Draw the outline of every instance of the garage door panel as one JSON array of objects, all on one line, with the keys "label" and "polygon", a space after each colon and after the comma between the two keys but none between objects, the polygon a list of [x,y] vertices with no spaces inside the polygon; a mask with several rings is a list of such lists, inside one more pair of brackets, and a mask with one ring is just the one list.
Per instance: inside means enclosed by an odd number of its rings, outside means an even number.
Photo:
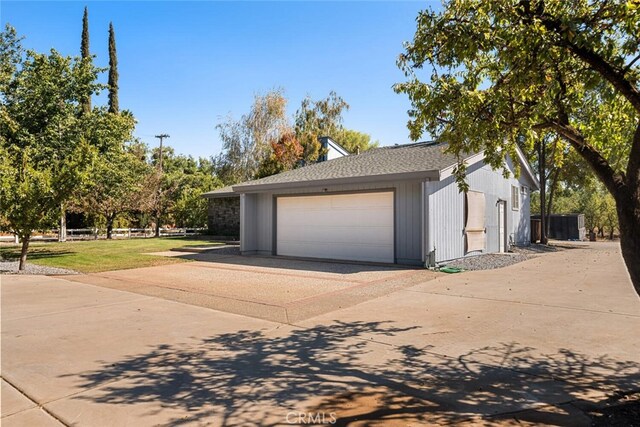
[{"label": "garage door panel", "polygon": [[[298,241],[321,242],[325,240],[329,243],[349,244],[347,243],[386,245],[393,240],[393,231],[386,227],[367,227],[367,230],[362,230],[362,227],[340,226],[341,227],[321,228],[310,228],[302,230],[295,230],[289,227],[278,234],[279,242],[293,242]],[[331,236],[330,241],[328,236]]]},{"label": "garage door panel", "polygon": [[339,226],[348,227],[357,227],[363,224],[368,227],[388,227],[393,221],[393,214],[392,209],[386,209],[378,208],[376,209],[369,209],[366,211],[360,211],[350,210],[346,213],[332,211],[332,214],[327,214],[327,211],[311,211],[303,212],[299,211],[282,213],[284,212],[279,211],[279,220],[288,225],[301,227],[312,226],[316,228],[333,227]]},{"label": "garage door panel", "polygon": [[388,195],[392,193],[382,192],[384,193],[366,193],[358,194],[358,197],[353,197],[353,195],[339,195],[331,197],[331,207],[334,209],[349,209],[360,210],[364,207],[374,208],[375,207],[380,207],[385,208],[389,206],[389,199]]},{"label": "garage door panel", "polygon": [[[302,257],[364,261],[375,262],[388,262],[393,256],[393,247],[389,245],[383,246],[376,246],[351,244],[338,246],[334,244],[323,243],[290,242],[283,244],[282,252],[278,251],[279,255]],[[354,253],[359,255],[354,257]],[[366,249],[366,254],[363,253]]]},{"label": "garage door panel", "polygon": [[277,198],[277,251],[278,255],[385,262],[394,262],[394,231],[393,192],[382,192],[378,193],[368,193],[290,197]]}]

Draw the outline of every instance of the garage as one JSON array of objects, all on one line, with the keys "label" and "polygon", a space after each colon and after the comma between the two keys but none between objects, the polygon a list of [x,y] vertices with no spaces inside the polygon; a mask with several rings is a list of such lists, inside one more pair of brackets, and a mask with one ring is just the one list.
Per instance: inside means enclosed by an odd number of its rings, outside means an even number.
[{"label": "garage", "polygon": [[391,191],[377,192],[304,196],[281,196],[276,199],[276,255],[316,258],[394,263],[394,193]]}]

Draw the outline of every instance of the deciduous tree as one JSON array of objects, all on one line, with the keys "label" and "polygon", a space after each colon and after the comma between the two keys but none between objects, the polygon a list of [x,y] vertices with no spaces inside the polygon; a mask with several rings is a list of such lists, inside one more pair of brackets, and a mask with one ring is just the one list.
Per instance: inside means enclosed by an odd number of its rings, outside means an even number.
[{"label": "deciduous tree", "polygon": [[277,140],[271,142],[271,154],[261,163],[255,178],[260,178],[272,175],[295,168],[299,163],[302,158],[304,150],[293,131],[286,132]]},{"label": "deciduous tree", "polygon": [[307,163],[311,163],[316,161],[322,153],[319,137],[328,136],[338,140],[338,136],[343,132],[342,117],[343,112],[349,109],[349,105],[336,92],[331,91],[327,97],[323,99],[315,101],[308,97],[303,100],[300,107],[295,114],[295,133],[298,140],[304,149],[302,159]]},{"label": "deciduous tree", "polygon": [[2,92],[0,99],[0,157],[2,164],[0,170],[0,214],[3,218],[3,227],[18,235],[23,243],[19,269],[24,269],[30,238],[34,230],[46,228],[54,223],[61,205],[70,198],[75,188],[87,179],[87,173],[97,151],[89,142],[85,131],[89,115],[78,114],[81,109],[78,101],[99,88],[96,80],[99,69],[64,56],[53,50],[48,56],[29,51],[25,57],[15,53],[20,51],[19,42],[13,30],[8,27],[1,36]]},{"label": "deciduous tree", "polygon": [[286,107],[287,101],[281,89],[275,89],[264,95],[256,95],[250,111],[238,120],[229,117],[223,122],[217,125],[223,144],[223,152],[216,160],[218,174],[225,183],[230,184],[253,179],[256,175],[261,163],[270,156],[270,143],[278,138],[289,129],[286,113]]},{"label": "deciduous tree", "polygon": [[366,151],[372,148],[378,147],[379,143],[378,141],[372,142],[370,134],[349,129],[344,129],[335,136],[337,142],[351,153],[358,153]]},{"label": "deciduous tree", "polygon": [[[615,199],[620,228],[622,253],[636,291],[640,294],[640,32],[640,3],[578,0],[568,1],[523,0],[515,2],[508,0],[454,0],[445,2],[442,12],[422,11],[417,18],[417,32],[398,60],[409,80],[395,86],[396,91],[407,94],[411,102],[409,129],[413,138],[418,139],[425,131],[449,144],[449,151],[462,157],[465,152],[484,150],[487,162],[496,168],[503,167],[505,155],[515,156],[515,144],[522,139],[531,147],[540,132],[553,131],[574,147]],[[460,163],[455,172],[463,189],[465,165]]]},{"label": "deciduous tree", "polygon": [[[87,183],[83,186],[77,197],[77,201],[73,206],[74,210],[78,210],[87,214],[103,218],[106,224],[107,239],[111,239],[114,223],[118,215],[133,211],[143,210],[147,201],[142,197],[145,193],[144,189],[147,184],[146,179],[150,172],[150,166],[139,158],[121,143],[108,151],[102,154],[98,160],[92,165]],[[127,128],[123,126],[121,130],[130,132],[133,128],[133,122]],[[116,135],[122,142],[124,135]]]}]

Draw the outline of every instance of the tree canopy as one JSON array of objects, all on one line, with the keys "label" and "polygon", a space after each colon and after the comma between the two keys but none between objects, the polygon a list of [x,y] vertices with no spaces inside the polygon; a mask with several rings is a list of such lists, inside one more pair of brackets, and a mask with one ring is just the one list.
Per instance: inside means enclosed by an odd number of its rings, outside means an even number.
[{"label": "tree canopy", "polygon": [[372,148],[378,147],[379,143],[378,141],[372,142],[370,134],[349,129],[344,129],[336,135],[335,138],[337,142],[351,153],[357,153],[366,151]]},{"label": "tree canopy", "polygon": [[289,128],[286,113],[287,101],[281,89],[276,89],[264,94],[257,94],[248,113],[241,116],[239,120],[229,117],[224,121],[216,126],[220,134],[223,144],[223,152],[216,160],[218,172],[222,180],[226,183],[235,183],[255,178],[262,161],[269,158],[271,142],[280,138]]},{"label": "tree canopy", "polygon": [[[460,156],[467,152],[484,150],[487,161],[495,168],[503,167],[505,155],[514,155],[517,142],[532,147],[541,132],[555,132],[574,148],[592,169],[615,199],[620,222],[622,250],[633,282],[640,294],[640,247],[640,88],[640,3],[578,0],[566,1],[521,0],[517,2],[509,1],[452,0],[445,2],[442,12],[427,10],[418,14],[416,34],[399,58],[398,64],[407,76],[407,81],[397,84],[394,90],[408,95],[412,105],[409,114],[409,127],[412,138],[418,139],[426,132],[449,145],[449,151]],[[465,168],[461,162],[456,172],[459,183],[463,183]]]},{"label": "tree canopy", "polygon": [[21,265],[23,265],[32,231],[48,227],[60,210],[61,204],[70,199],[75,190],[87,177],[87,173],[98,151],[98,147],[92,145],[93,136],[104,133],[107,127],[116,126],[103,116],[103,111],[97,110],[93,113],[81,114],[82,107],[78,101],[99,88],[96,79],[99,69],[81,60],[62,56],[54,50],[47,55],[29,51],[23,56],[19,38],[11,27],[7,26],[0,39],[2,74],[0,105],[0,156],[2,163],[0,170],[0,211],[3,217],[2,226],[22,238],[24,244]]},{"label": "tree canopy", "polygon": [[343,112],[349,109],[347,102],[334,91],[331,91],[326,98],[318,100],[314,100],[309,97],[304,98],[299,109],[295,113],[294,123],[295,132],[299,141],[303,148],[303,153],[302,158],[307,163],[316,162],[322,153],[319,138],[323,136],[327,136],[337,139],[337,136],[343,132],[342,116]]}]

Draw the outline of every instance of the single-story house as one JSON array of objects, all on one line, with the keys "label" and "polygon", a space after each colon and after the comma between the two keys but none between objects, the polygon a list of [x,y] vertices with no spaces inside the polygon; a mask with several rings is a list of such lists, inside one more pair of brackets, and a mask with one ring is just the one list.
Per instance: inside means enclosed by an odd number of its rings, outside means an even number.
[{"label": "single-story house", "polygon": [[[429,265],[476,254],[507,251],[510,245],[527,245],[530,241],[530,192],[539,189],[539,184],[521,150],[515,159],[507,158],[506,165],[511,172],[509,179],[485,164],[482,151],[466,157],[469,192],[460,193],[452,173],[458,158],[444,152],[446,145],[430,142],[375,148],[363,153],[342,156],[264,178],[237,184],[218,193],[206,193],[205,198],[239,197],[240,250],[242,254],[253,254],[420,265]],[[515,178],[515,161],[520,164],[520,176]]]}]

